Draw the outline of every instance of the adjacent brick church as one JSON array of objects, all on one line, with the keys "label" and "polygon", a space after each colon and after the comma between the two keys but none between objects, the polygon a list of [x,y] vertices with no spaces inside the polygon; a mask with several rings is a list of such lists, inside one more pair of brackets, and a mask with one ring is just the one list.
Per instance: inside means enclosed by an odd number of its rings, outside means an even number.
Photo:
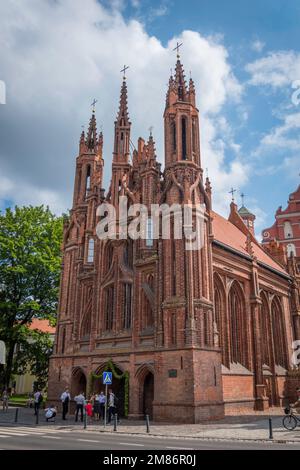
[{"label": "adjacent brick church", "polygon": [[[126,78],[122,83],[120,101],[115,127],[111,182],[107,192],[102,187],[104,158],[102,153],[103,135],[97,133],[95,113],[93,112],[87,133],[82,132],[76,166],[73,205],[69,220],[64,226],[63,258],[58,321],[54,353],[51,358],[48,397],[54,403],[65,386],[69,386],[72,396],[88,386],[91,373],[100,374],[111,360],[120,377],[127,371],[129,375],[129,395],[128,418],[140,418],[147,412],[156,420],[177,421],[194,423],[204,419],[217,419],[228,413],[279,406],[289,393],[287,372],[290,367],[293,339],[300,336],[299,275],[293,255],[288,260],[274,251],[273,245],[264,249],[254,237],[254,216],[244,206],[239,210],[232,200],[228,221],[212,210],[212,190],[208,178],[204,179],[201,165],[199,119],[193,80],[186,83],[182,64],[178,56],[174,77],[170,76],[164,115],[165,159],[163,172],[156,156],[154,140],[151,133],[147,142],[140,138],[130,158],[130,141],[131,123],[129,119]],[[109,202],[117,208],[120,195],[127,196],[130,204],[139,202],[149,206],[153,203],[205,205],[204,246],[196,251],[185,250],[185,241],[174,237],[175,226],[171,223],[171,239],[132,239],[99,240],[96,234],[98,218],[96,212],[99,205]],[[122,413],[126,398],[124,377],[114,379],[113,387],[120,400],[119,412]],[[100,379],[93,383],[93,392],[103,389]]]}]

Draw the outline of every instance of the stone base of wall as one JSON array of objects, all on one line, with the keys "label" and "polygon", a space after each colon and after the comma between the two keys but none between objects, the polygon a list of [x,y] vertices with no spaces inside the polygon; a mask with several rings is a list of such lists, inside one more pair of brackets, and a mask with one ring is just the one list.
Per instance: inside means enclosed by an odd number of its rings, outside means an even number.
[{"label": "stone base of wall", "polygon": [[179,404],[177,405],[165,403],[162,405],[156,404],[154,403],[153,407],[154,421],[161,422],[177,422],[189,424],[194,424],[210,420],[218,420],[224,417],[224,403],[211,403],[211,402],[207,404],[204,403],[200,405],[183,405]]}]

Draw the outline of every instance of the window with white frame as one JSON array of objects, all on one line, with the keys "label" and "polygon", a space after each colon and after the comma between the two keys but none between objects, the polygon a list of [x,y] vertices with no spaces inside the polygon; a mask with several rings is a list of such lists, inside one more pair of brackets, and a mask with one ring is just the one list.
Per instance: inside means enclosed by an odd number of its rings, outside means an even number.
[{"label": "window with white frame", "polygon": [[285,239],[289,238],[293,238],[293,231],[291,223],[289,221],[285,221],[287,222],[284,222],[284,235]]}]

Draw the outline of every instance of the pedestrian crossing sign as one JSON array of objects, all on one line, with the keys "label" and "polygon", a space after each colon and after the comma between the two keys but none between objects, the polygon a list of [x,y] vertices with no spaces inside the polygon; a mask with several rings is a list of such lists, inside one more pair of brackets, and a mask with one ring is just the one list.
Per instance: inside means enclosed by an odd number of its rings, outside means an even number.
[{"label": "pedestrian crossing sign", "polygon": [[112,383],[112,372],[108,372],[107,371],[103,372],[103,384],[106,385],[111,385]]}]

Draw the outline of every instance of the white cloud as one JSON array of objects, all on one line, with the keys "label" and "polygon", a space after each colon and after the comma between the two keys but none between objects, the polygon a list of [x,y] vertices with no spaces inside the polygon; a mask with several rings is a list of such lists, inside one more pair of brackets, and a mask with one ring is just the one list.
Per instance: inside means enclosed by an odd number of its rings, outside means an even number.
[{"label": "white cloud", "polygon": [[251,49],[255,51],[256,52],[261,53],[265,46],[265,43],[257,39],[257,40],[254,41],[251,45]]},{"label": "white cloud", "polygon": [[279,88],[285,86],[290,86],[294,80],[300,79],[300,54],[294,51],[278,51],[270,53],[266,56],[246,65],[246,71],[250,73],[251,77],[249,83],[256,86],[259,85],[268,85],[274,88]]},{"label": "white cloud", "polygon": [[[2,78],[7,83],[8,104],[0,109],[0,160],[4,182],[0,197],[23,203],[39,204],[43,202],[60,211],[71,206],[71,201],[77,146],[82,123],[87,122],[90,114],[90,102],[95,96],[99,101],[96,110],[98,125],[103,124],[105,169],[105,185],[107,189],[110,171],[113,137],[113,124],[118,106],[121,77],[119,71],[124,63],[131,65],[128,74],[129,109],[132,126],[132,140],[136,141],[140,135],[147,137],[149,125],[153,125],[158,157],[163,162],[163,111],[169,71],[176,59],[172,50],[179,40],[184,43],[182,59],[187,75],[191,69],[196,86],[198,106],[200,110],[202,140],[201,144],[203,167],[208,166],[213,186],[215,207],[224,210],[224,194],[233,184],[241,186],[247,182],[247,167],[240,162],[240,148],[234,140],[234,133],[222,118],[223,110],[229,101],[240,102],[243,90],[231,68],[227,51],[218,38],[206,38],[194,31],[185,31],[170,40],[165,48],[155,36],[148,35],[141,23],[135,20],[125,22],[119,2],[114,2],[113,9],[108,10],[95,0],[80,1],[76,0],[47,1],[27,0],[25,9],[21,0],[0,3],[0,59]],[[231,148],[234,159],[226,165],[225,149]],[[221,126],[226,124],[228,133],[221,134]]]}]

